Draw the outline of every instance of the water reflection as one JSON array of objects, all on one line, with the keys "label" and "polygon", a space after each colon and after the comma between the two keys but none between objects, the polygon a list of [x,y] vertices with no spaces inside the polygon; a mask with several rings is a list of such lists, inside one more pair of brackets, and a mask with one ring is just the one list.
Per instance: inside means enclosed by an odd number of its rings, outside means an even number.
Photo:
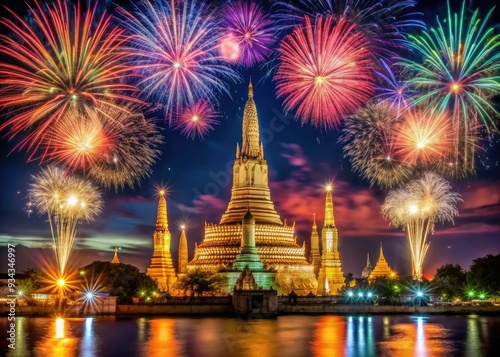
[{"label": "water reflection", "polygon": [[[63,319],[30,317],[17,319],[16,350],[9,350],[7,356],[82,356],[87,357],[107,355],[120,356],[171,356],[222,357],[229,356],[254,357],[281,356],[288,357],[317,356],[447,356],[462,355],[471,356],[492,354],[500,344],[492,337],[500,327],[500,317],[448,316],[415,317],[414,316],[283,316],[275,320],[247,320],[228,318],[180,318],[158,317],[124,318],[106,317]],[[0,329],[7,326],[7,319],[0,319]]]},{"label": "water reflection", "polygon": [[43,339],[37,342],[35,348],[35,355],[56,356],[72,356],[76,355],[79,340],[77,337],[73,336],[71,326],[69,322],[62,318],[58,318],[50,320],[46,327],[46,333]]},{"label": "water reflection", "polygon": [[351,356],[376,356],[376,350],[373,327],[372,317],[353,317],[351,316],[347,318],[347,328],[346,345],[344,351],[344,355]]}]

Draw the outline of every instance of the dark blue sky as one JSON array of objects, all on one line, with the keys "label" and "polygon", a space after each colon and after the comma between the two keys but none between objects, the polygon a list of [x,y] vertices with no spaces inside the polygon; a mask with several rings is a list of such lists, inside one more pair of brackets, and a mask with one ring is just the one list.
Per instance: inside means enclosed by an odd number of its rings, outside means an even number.
[{"label": "dark blue sky", "polygon": [[[380,206],[386,193],[369,187],[368,183],[352,172],[349,162],[342,157],[342,147],[337,142],[338,135],[336,131],[324,133],[309,126],[304,126],[283,114],[282,103],[276,99],[274,82],[270,78],[262,79],[264,71],[240,71],[245,81],[232,86],[231,96],[221,97],[219,109],[224,113],[221,122],[203,141],[186,139],[163,122],[165,141],[161,157],[154,167],[153,175],[134,190],[117,193],[111,191],[105,192],[105,206],[103,212],[94,222],[80,225],[71,260],[74,266],[81,266],[95,260],[112,260],[114,245],[121,246],[120,258],[123,262],[137,265],[143,272],[150,261],[157,202],[156,187],[164,185],[169,189],[168,203],[170,230],[172,234],[172,252],[176,261],[180,223],[186,224],[191,260],[195,242],[202,242],[204,221],[218,223],[230,197],[230,186],[226,183],[235,154],[236,142],[241,141],[242,110],[246,99],[248,77],[252,76],[265,154],[270,170],[271,196],[282,219],[297,222],[298,244],[305,240],[308,247],[313,213],[317,213],[318,227],[322,226],[324,201],[323,184],[329,180],[335,183],[334,197],[336,221],[339,230],[341,257],[344,271],[360,275],[366,260],[366,253],[370,252],[373,264],[378,256],[379,241],[383,242],[385,255],[390,265],[403,275],[410,272],[409,252],[403,232],[389,226],[380,214]],[[500,177],[498,145],[485,154],[490,167],[478,166],[478,178],[453,186],[465,199],[459,206],[459,215],[454,224],[437,225],[435,235],[430,237],[431,243],[424,269],[425,275],[433,275],[437,267],[445,263],[458,263],[465,267],[469,266],[475,258],[500,251]],[[4,139],[0,141],[1,149],[0,244],[2,257],[6,256],[5,247],[8,243],[17,244],[17,271],[38,265],[41,259],[53,259],[52,255],[50,229],[45,217],[35,214],[28,217],[25,210],[27,189],[31,176],[40,170],[37,162],[26,163],[27,155],[16,152],[7,155],[14,145]],[[7,271],[3,263],[0,272]]]}]

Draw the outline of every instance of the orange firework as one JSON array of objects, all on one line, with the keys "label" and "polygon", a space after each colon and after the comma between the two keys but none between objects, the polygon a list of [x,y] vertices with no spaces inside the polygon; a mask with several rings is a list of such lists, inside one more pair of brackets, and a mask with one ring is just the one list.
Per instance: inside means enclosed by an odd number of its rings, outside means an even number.
[{"label": "orange firework", "polygon": [[59,122],[58,122],[48,141],[46,152],[49,159],[56,161],[71,169],[86,169],[95,164],[105,153],[110,147],[112,143],[107,136],[103,127],[100,121],[94,119],[90,119],[74,115]]},{"label": "orange firework", "polygon": [[406,111],[404,124],[398,129],[397,142],[398,153],[403,157],[405,162],[414,165],[418,163],[429,164],[436,161],[446,155],[451,148],[452,140],[452,128],[450,124],[449,117],[445,111],[433,111],[425,112],[421,109],[415,110]]}]

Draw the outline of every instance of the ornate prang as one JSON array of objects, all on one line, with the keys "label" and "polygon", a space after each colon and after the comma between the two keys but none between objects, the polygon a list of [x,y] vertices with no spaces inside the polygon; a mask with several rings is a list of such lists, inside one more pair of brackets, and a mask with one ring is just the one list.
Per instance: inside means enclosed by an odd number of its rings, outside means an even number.
[{"label": "ornate prang", "polygon": [[397,276],[396,272],[391,269],[389,265],[384,256],[382,246],[382,242],[380,242],[380,247],[379,258],[375,266],[369,275],[368,278],[369,281],[372,281],[379,277],[381,277],[396,278]]},{"label": "ornate prang", "polygon": [[[279,277],[275,283],[281,293],[289,293],[292,289],[299,294],[305,295],[317,288],[317,282],[311,265],[305,259],[304,247],[297,245],[295,238],[295,222],[291,227],[282,222],[272,203],[268,180],[269,167],[264,159],[264,149],[259,137],[259,126],[256,106],[253,97],[253,87],[250,82],[248,100],[244,108],[242,131],[242,145],[236,147],[236,159],[234,163],[231,196],[226,212],[222,215],[220,224],[206,224],[203,241],[196,250],[194,259],[188,264],[188,269],[199,268],[209,268],[213,269],[222,265],[227,266],[233,265],[241,251],[243,233],[242,220],[249,210],[255,220],[255,249],[268,275],[275,271]],[[256,283],[262,286],[260,280]]]},{"label": "ornate prang", "polygon": [[118,256],[118,247],[115,247],[114,256],[111,262],[112,263],[120,263]]},{"label": "ornate prang", "polygon": [[178,258],[178,273],[180,274],[184,274],[187,272],[188,256],[188,247],[187,238],[184,225],[183,227],[182,225],[182,229],[179,241]]}]

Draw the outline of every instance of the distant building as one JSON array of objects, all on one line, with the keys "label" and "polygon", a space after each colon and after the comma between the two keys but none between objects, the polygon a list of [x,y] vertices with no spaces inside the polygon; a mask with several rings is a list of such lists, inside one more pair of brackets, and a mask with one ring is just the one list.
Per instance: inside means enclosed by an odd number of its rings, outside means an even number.
[{"label": "distant building", "polygon": [[111,262],[112,263],[120,263],[120,261],[118,257],[118,247],[115,247],[114,256]]},{"label": "distant building", "polygon": [[391,269],[387,261],[384,256],[383,252],[382,243],[380,243],[380,251],[379,258],[375,266],[371,272],[368,277],[368,281],[370,282],[380,277],[396,278],[397,276],[396,272]]},{"label": "distant building", "polygon": [[362,271],[362,276],[361,274],[362,279],[368,279],[369,276],[373,269],[373,267],[371,264],[370,260],[369,253],[367,253],[367,261],[366,265]]},{"label": "distant building", "polygon": [[168,225],[167,204],[164,190],[159,191],[160,196],[158,206],[156,225],[155,231],[153,236],[154,246],[153,254],[149,268],[147,270],[147,275],[156,280],[160,289],[164,291],[169,291],[173,290],[173,285],[176,283],[177,279],[176,273],[174,268],[170,251],[171,235]]}]

